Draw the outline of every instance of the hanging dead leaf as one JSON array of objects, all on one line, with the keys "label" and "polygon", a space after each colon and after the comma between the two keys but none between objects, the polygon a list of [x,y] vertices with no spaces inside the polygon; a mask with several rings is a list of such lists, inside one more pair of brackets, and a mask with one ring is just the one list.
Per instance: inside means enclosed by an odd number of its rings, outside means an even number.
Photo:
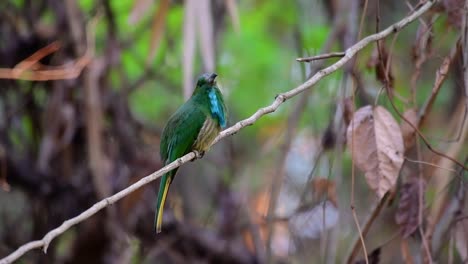
[{"label": "hanging dead leaf", "polygon": [[376,79],[383,84],[387,84],[387,80],[389,87],[393,87],[394,79],[393,74],[391,68],[391,58],[384,42],[380,40],[379,45],[376,45],[371,57],[369,59],[366,66],[370,69],[372,68],[375,69]]},{"label": "hanging dead leaf", "polygon": [[314,200],[318,200],[322,198],[327,198],[336,207],[338,207],[337,200],[336,185],[335,181],[324,178],[316,178],[311,181],[311,186],[314,197]]},{"label": "hanging dead leaf", "polygon": [[[414,145],[415,141],[415,129],[411,126],[404,120],[402,120],[402,122],[400,126],[404,142],[405,149],[406,151],[409,149]],[[418,119],[418,115],[417,111],[413,108],[406,110],[403,115],[406,120],[410,121],[413,125],[417,127]]]},{"label": "hanging dead leaf", "polygon": [[170,2],[169,0],[161,0],[160,3],[159,7],[156,14],[154,15],[151,34],[151,38],[149,54],[147,63],[149,64],[157,53],[164,31],[166,23],[166,19],[169,8]]},{"label": "hanging dead leaf", "polygon": [[5,148],[0,143],[0,188],[7,192],[10,191],[10,186],[7,181],[7,170],[6,153]]},{"label": "hanging dead leaf", "polygon": [[352,119],[355,108],[354,103],[352,97],[345,97],[347,98],[343,99],[343,114],[346,127],[347,126],[349,125]]},{"label": "hanging dead leaf", "polygon": [[365,173],[366,180],[371,189],[375,191],[378,197],[382,198],[386,192],[394,186],[398,177],[403,161],[404,146],[400,128],[395,120],[389,112],[384,108],[380,106],[375,107],[369,106],[365,106],[356,111],[347,131],[347,143],[348,147],[352,152],[353,160],[356,166]]},{"label": "hanging dead leaf", "polygon": [[322,148],[326,151],[334,148],[336,143],[336,135],[334,130],[333,129],[333,122],[331,122],[328,126],[323,135],[322,134],[321,142]]},{"label": "hanging dead leaf", "polygon": [[415,178],[409,182],[404,184],[401,189],[400,193],[401,195],[397,211],[395,216],[396,222],[401,228],[402,236],[405,238],[409,237],[414,231],[416,231],[419,225],[419,217],[420,203],[419,196],[421,188],[422,188],[423,201],[422,202],[424,205],[424,199],[425,181]]}]

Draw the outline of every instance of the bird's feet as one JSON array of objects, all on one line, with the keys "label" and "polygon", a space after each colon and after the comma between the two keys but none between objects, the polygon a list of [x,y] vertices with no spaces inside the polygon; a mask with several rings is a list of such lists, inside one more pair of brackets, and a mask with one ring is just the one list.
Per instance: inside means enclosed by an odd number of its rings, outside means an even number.
[{"label": "bird's feet", "polygon": [[200,159],[204,156],[205,152],[203,151],[199,151],[195,150],[193,151],[195,154],[195,159]]}]

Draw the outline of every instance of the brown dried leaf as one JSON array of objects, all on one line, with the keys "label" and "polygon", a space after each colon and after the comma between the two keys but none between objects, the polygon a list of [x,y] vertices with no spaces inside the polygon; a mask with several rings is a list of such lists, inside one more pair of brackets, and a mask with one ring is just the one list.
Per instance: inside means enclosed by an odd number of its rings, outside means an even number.
[{"label": "brown dried leaf", "polygon": [[357,167],[365,173],[366,180],[371,189],[375,191],[378,197],[382,198],[386,192],[394,186],[398,177],[403,161],[404,146],[400,128],[395,120],[389,112],[384,108],[379,106],[375,107],[369,106],[365,106],[356,111],[347,131],[347,143],[348,147],[352,152],[353,160]]},{"label": "brown dried leaf", "polygon": [[414,178],[411,182],[405,183],[402,187],[400,192],[401,196],[400,199],[395,217],[396,223],[400,226],[403,238],[407,238],[415,231],[416,231],[419,225],[419,212],[421,204],[419,200],[419,193],[422,186],[422,191],[423,199],[422,204],[424,204],[424,192],[426,184],[424,180],[419,180],[418,178]]},{"label": "brown dried leaf", "polygon": [[[404,142],[405,149],[406,151],[412,147],[414,145],[415,141],[415,129],[411,126],[404,120],[402,120],[402,122],[400,126]],[[407,120],[412,124],[417,127],[418,119],[418,115],[417,111],[413,108],[411,108],[404,112],[403,117]]]},{"label": "brown dried leaf", "polygon": [[160,44],[165,27],[166,23],[166,19],[169,8],[170,2],[169,0],[161,0],[160,3],[158,10],[153,19],[152,29],[151,36],[150,49],[147,63],[150,63],[153,59],[156,54]]},{"label": "brown dried leaf", "polygon": [[324,196],[329,200],[332,202],[335,207],[338,207],[337,198],[336,187],[336,183],[332,180],[331,180],[324,178],[316,178],[311,181],[311,186],[314,196],[314,200],[318,200]]},{"label": "brown dried leaf", "polygon": [[[330,121],[327,128],[322,136],[321,143],[322,146],[325,151],[328,150],[333,149],[337,143],[341,145],[342,144],[346,144],[346,130],[352,118],[353,114],[355,110],[354,103],[351,97],[347,97],[337,102],[337,110],[334,117]],[[336,122],[337,119],[340,123]]]},{"label": "brown dried leaf", "polygon": [[[380,41],[379,45],[375,45],[373,52],[367,63],[367,68],[375,68],[376,79],[383,84],[387,84],[387,73],[388,75],[388,83],[389,87],[393,87],[394,81],[393,72],[392,74],[390,57],[384,42]],[[380,52],[378,51],[380,46]],[[388,65],[388,70],[386,69]]]},{"label": "brown dried leaf", "polygon": [[352,119],[354,111],[355,111],[355,106],[352,97],[348,97],[343,100],[344,115],[344,119],[346,127],[349,125]]},{"label": "brown dried leaf", "polygon": [[7,170],[6,153],[5,149],[0,143],[0,188],[7,192],[10,191],[10,186],[7,181]]},{"label": "brown dried leaf", "polygon": [[322,136],[321,141],[322,148],[325,150],[329,150],[334,148],[336,143],[336,136],[335,132],[333,128],[333,120],[331,120],[331,123],[330,123]]}]

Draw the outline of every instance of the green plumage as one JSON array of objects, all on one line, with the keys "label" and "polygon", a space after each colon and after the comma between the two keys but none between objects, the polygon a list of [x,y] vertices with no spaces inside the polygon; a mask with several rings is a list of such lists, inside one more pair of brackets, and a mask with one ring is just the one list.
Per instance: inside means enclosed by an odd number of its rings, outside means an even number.
[{"label": "green plumage", "polygon": [[[222,95],[216,84],[215,78],[218,75],[214,74],[204,74],[198,80],[197,85],[190,99],[183,104],[169,119],[163,131],[160,146],[160,155],[162,160],[165,165],[170,163],[190,152],[194,150],[201,152],[207,151],[214,139],[218,134],[226,125],[226,109]],[[159,189],[155,219],[156,231],[159,233],[161,229],[163,210],[169,187],[175,176],[177,168],[162,177]]]}]

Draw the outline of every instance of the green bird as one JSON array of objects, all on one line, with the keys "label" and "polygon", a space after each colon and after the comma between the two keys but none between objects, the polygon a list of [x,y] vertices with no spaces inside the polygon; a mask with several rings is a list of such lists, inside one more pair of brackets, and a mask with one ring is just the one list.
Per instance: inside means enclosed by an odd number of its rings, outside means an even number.
[{"label": "green bird", "polygon": [[[208,73],[200,76],[197,82],[196,87],[192,95],[169,119],[163,131],[160,144],[160,155],[163,162],[166,165],[170,163],[192,151],[196,151],[202,154],[209,149],[210,145],[221,130],[226,127],[226,108],[222,94],[217,86],[216,81],[217,74],[213,73],[209,74]],[[164,206],[168,191],[178,169],[174,169],[163,176],[160,183],[156,209],[155,224],[157,233],[161,232],[163,211]]]}]

